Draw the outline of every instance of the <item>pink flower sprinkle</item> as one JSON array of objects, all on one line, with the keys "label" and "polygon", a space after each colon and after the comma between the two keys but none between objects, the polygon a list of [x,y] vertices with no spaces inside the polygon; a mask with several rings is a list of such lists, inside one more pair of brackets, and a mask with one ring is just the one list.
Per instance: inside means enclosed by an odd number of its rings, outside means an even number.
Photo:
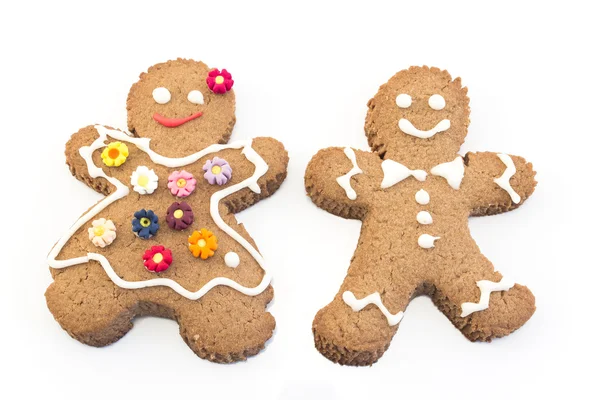
[{"label": "pink flower sprinkle", "polygon": [[196,186],[196,181],[191,173],[181,170],[183,171],[175,171],[169,175],[168,180],[168,187],[173,195],[177,197],[186,197],[190,195],[194,190]]}]

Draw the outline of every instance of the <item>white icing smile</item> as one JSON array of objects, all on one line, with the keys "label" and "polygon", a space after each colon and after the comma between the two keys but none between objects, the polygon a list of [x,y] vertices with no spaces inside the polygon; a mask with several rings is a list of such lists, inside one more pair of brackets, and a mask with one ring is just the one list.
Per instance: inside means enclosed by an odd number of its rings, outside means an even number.
[{"label": "white icing smile", "polygon": [[451,125],[449,119],[444,119],[440,121],[437,125],[428,131],[424,131],[417,128],[407,119],[403,118],[399,120],[399,126],[400,130],[409,135],[425,139],[432,137],[438,133],[443,132],[449,129]]}]

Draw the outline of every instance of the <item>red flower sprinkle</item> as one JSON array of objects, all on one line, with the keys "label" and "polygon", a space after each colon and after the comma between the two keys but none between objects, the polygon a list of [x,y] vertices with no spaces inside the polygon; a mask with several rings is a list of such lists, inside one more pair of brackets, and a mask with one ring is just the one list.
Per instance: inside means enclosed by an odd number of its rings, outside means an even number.
[{"label": "red flower sprinkle", "polygon": [[159,245],[160,246],[153,246],[149,249],[145,251],[143,255],[144,265],[149,271],[154,272],[160,272],[164,271],[168,269],[172,262],[172,253],[170,249],[164,247]]},{"label": "red flower sprinkle", "polygon": [[223,94],[230,90],[234,83],[232,79],[232,75],[225,69],[221,71],[217,69],[212,69],[208,74],[206,81],[208,86],[214,93],[219,94]]}]

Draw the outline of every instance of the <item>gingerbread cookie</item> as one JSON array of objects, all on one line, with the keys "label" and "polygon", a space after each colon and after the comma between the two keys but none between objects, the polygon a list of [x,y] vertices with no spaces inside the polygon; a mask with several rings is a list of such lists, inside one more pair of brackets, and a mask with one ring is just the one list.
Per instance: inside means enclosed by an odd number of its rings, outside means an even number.
[{"label": "gingerbread cookie", "polygon": [[227,143],[235,121],[235,100],[232,75],[225,70],[210,69],[202,62],[178,59],[153,66],[132,86],[127,101],[129,133],[100,125],[85,127],[71,137],[66,146],[66,161],[74,176],[106,197],[83,214],[51,250],[48,259],[54,281],[46,291],[47,304],[59,324],[75,339],[92,346],[105,346],[118,340],[132,328],[132,319],[140,314],[176,319],[184,340],[197,355],[215,362],[233,362],[258,353],[272,334],[276,322],[265,309],[272,298],[271,276],[265,268],[265,263],[252,239],[234,215],[274,193],[285,179],[288,157],[283,145],[274,139],[265,137]]},{"label": "gingerbread cookie", "polygon": [[313,323],[316,348],[330,360],[347,365],[368,365],[377,361],[389,346],[410,300],[419,295],[429,295],[436,305],[467,338],[473,341],[486,341],[509,334],[524,324],[536,310],[534,297],[528,289],[501,275],[481,252],[469,233],[468,218],[505,212],[517,208],[533,193],[536,183],[532,166],[521,157],[487,152],[469,153],[464,157],[456,155],[466,136],[469,123],[469,99],[459,77],[453,80],[447,71],[425,67],[413,67],[395,74],[369,102],[365,129],[372,152],[343,148],[326,148],[315,155],[306,169],[305,184],[308,194],[316,205],[331,213],[346,218],[359,219],[363,222],[359,242],[343,284],[333,301],[317,313]]}]

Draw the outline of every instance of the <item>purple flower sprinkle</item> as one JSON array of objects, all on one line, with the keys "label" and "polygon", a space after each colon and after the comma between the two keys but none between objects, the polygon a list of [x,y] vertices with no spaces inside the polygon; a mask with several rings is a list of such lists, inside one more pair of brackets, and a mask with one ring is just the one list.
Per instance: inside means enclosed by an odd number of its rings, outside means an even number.
[{"label": "purple flower sprinkle", "polygon": [[212,185],[216,184],[219,185],[224,185],[231,179],[232,175],[232,169],[227,161],[218,157],[214,157],[212,160],[208,160],[203,167],[204,172],[205,170],[204,178]]}]

